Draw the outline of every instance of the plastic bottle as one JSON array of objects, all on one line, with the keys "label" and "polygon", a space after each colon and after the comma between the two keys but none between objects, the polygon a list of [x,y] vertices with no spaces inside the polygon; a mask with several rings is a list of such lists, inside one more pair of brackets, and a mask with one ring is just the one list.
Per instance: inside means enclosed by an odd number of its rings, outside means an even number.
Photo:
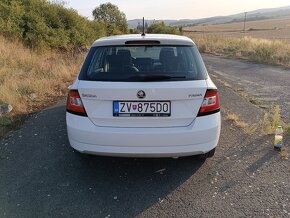
[{"label": "plastic bottle", "polygon": [[275,131],[274,146],[274,150],[279,151],[281,151],[281,149],[283,146],[283,131],[282,126],[277,126],[276,130]]}]

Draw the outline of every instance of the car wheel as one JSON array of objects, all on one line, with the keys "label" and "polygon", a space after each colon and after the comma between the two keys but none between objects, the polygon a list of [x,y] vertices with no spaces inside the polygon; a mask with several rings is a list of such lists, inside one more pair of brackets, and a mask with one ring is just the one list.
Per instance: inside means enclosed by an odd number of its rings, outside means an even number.
[{"label": "car wheel", "polygon": [[215,153],[215,148],[210,151],[204,154],[200,155],[200,157],[205,159],[213,157]]}]

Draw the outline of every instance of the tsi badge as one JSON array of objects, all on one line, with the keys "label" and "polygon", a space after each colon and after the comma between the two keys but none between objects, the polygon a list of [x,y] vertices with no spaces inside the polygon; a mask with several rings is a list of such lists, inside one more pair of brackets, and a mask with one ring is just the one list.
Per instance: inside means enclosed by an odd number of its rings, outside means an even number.
[{"label": "tsi badge", "polygon": [[142,90],[139,90],[137,93],[137,97],[140,99],[144,99],[146,97],[146,93]]}]

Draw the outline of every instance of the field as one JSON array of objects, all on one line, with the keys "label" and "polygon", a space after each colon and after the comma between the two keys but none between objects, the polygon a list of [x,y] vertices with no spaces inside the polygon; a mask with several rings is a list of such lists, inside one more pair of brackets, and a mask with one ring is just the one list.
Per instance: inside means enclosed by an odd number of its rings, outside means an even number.
[{"label": "field", "polygon": [[188,27],[184,27],[184,31],[187,36],[202,35],[204,34],[209,35],[216,35],[226,37],[240,38],[243,37],[259,38],[273,40],[280,40],[284,42],[290,43],[290,16],[286,17],[280,18],[261,20],[257,21],[250,21],[246,23],[246,33],[244,33],[244,24],[243,22],[212,25],[200,25]]},{"label": "field", "polygon": [[76,57],[67,53],[62,53],[48,50],[39,52],[31,50],[25,47],[21,43],[11,42],[0,36],[0,62],[1,66],[0,73],[0,104],[5,103],[9,103],[13,108],[12,112],[9,115],[0,117],[0,137],[7,129],[4,127],[16,122],[21,117],[44,108],[51,104],[61,97],[63,97],[67,91],[67,87],[71,83],[78,71],[83,57],[83,55]]},{"label": "field", "polygon": [[244,22],[209,25],[200,25],[184,28],[184,34],[194,40],[201,52],[224,56],[231,58],[237,58],[249,60],[261,63],[280,65],[286,67],[290,67],[290,15],[288,17],[247,22],[246,27],[246,32],[243,31],[244,26]]}]

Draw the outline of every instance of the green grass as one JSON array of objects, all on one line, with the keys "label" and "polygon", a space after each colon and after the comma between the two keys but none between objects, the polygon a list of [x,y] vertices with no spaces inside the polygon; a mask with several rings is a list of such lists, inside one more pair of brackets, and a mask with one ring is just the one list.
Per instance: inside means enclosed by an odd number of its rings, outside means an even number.
[{"label": "green grass", "polygon": [[0,119],[0,126],[8,126],[12,124],[12,119],[10,117],[6,116],[1,116]]}]

